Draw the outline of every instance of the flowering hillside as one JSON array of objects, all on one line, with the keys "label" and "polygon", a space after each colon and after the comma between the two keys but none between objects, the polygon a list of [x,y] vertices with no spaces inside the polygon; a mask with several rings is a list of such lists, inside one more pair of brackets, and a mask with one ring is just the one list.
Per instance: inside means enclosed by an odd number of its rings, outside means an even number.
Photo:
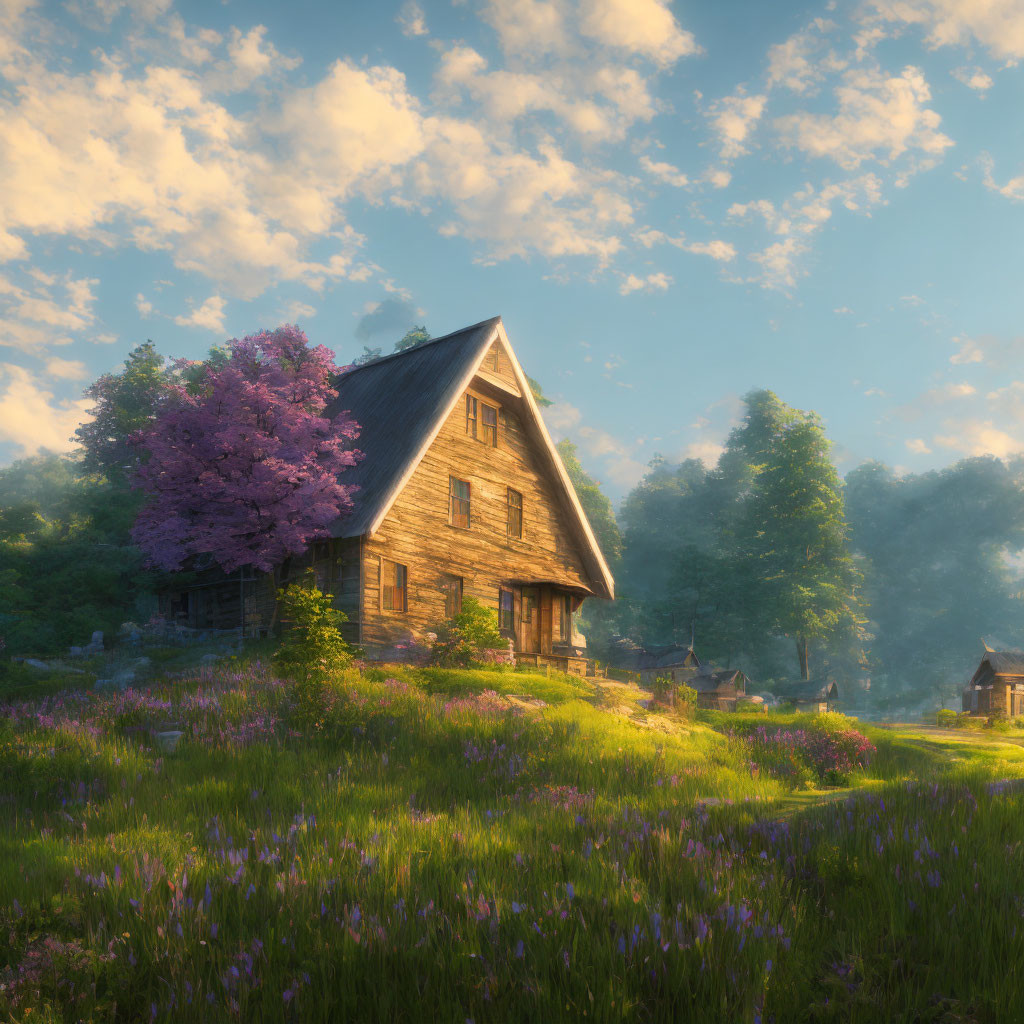
[{"label": "flowering hillside", "polygon": [[[313,716],[288,684],[258,664],[206,671],[140,692],[68,694],[0,707],[0,1013],[15,1020],[271,1020],[606,1021],[992,1021],[1012,1019],[1021,998],[1022,904],[1007,883],[1022,870],[1023,750],[971,741],[947,744],[808,718],[733,730],[683,722],[660,728],[606,710],[585,681],[498,671],[350,670],[336,676]],[[825,778],[840,767],[855,787],[834,791],[800,789],[783,762],[790,754]]]}]

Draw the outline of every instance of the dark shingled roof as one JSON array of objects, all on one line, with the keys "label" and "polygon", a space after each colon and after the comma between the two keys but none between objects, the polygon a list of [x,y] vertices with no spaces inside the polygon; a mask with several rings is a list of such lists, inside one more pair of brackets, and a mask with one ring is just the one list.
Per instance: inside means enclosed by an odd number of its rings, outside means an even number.
[{"label": "dark shingled roof", "polygon": [[597,594],[612,597],[615,584],[574,490],[540,416],[525,377],[508,343],[500,316],[345,371],[337,383],[338,396],[324,411],[329,418],[347,410],[361,429],[355,445],[365,456],[356,466],[346,470],[341,482],[357,486],[352,514],[336,521],[331,530],[333,537],[358,537],[374,533],[433,440],[463,391],[469,386],[486,353],[497,339],[501,339],[510,358],[522,396],[525,424],[563,497],[569,525],[577,539]]},{"label": "dark shingled roof", "polygon": [[358,537],[370,532],[410,465],[419,456],[425,440],[431,436],[440,414],[446,412],[454,399],[466,387],[468,375],[495,338],[499,316],[473,326],[355,368],[343,374],[338,384],[338,396],[327,408],[324,415],[331,417],[348,410],[361,429],[356,445],[365,456],[361,462],[344,472],[343,484],[359,486],[352,515],[339,520],[331,532],[338,537]]},{"label": "dark shingled roof", "polygon": [[1018,651],[990,651],[985,654],[983,661],[988,661],[995,674],[1024,675],[1024,652]]},{"label": "dark shingled roof", "polygon": [[739,684],[745,682],[745,678],[739,670],[724,670],[715,672],[699,672],[695,674],[692,680],[688,681],[688,685],[699,692],[708,693],[713,692],[724,693],[736,693]]},{"label": "dark shingled roof", "polygon": [[[653,648],[640,652],[637,662],[637,667],[642,670],[679,667],[700,667],[701,663],[691,647],[672,646],[667,648]],[[691,660],[691,666],[686,666],[687,660]]]},{"label": "dark shingled roof", "polygon": [[778,691],[777,695],[781,700],[804,701],[825,701],[838,699],[838,689],[835,682],[810,681],[792,684]]}]

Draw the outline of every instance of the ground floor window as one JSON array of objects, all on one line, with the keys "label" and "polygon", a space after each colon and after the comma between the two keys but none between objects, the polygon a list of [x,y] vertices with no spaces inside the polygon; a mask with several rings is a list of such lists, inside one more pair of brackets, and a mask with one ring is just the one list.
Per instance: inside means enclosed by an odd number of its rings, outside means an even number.
[{"label": "ground floor window", "polygon": [[499,590],[499,625],[501,630],[511,633],[514,629],[514,604],[513,591],[503,588]]},{"label": "ground floor window", "polygon": [[445,617],[450,620],[456,617],[462,610],[463,592],[463,581],[462,577],[448,576],[442,579],[442,590],[445,600]]},{"label": "ground floor window", "polygon": [[381,583],[382,605],[383,610],[403,612],[407,611],[407,566],[388,560],[382,560],[381,569]]}]

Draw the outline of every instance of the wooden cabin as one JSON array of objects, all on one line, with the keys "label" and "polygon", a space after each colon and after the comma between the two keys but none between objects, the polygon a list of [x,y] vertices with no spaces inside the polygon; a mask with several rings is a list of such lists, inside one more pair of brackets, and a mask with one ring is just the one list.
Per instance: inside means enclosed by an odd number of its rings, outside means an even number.
[{"label": "wooden cabin", "polygon": [[976,671],[962,693],[962,710],[974,716],[988,716],[1002,712],[1009,718],[1024,714],[1024,651],[995,651],[986,647],[985,653]]},{"label": "wooden cabin", "polygon": [[737,702],[746,695],[746,677],[740,670],[706,671],[697,670],[691,680],[685,680],[697,693],[697,704],[699,708],[732,712],[736,710]]},{"label": "wooden cabin", "polygon": [[794,705],[798,712],[822,713],[833,709],[839,698],[838,688],[834,681],[808,681],[788,686],[775,694],[781,703]]},{"label": "wooden cabin", "polygon": [[[331,592],[348,617],[348,636],[373,658],[400,658],[413,649],[423,650],[429,633],[459,610],[464,597],[473,597],[497,612],[502,633],[510,641],[519,663],[546,665],[581,674],[587,670],[586,641],[577,628],[577,614],[584,598],[613,598],[614,581],[545,425],[499,317],[345,371],[326,416],[348,411],[361,428],[357,444],[365,458],[343,474],[342,483],[358,486],[353,513],[334,523],[331,540],[315,543],[304,557],[291,559],[281,572],[287,580],[313,567],[320,587]],[[201,607],[215,608],[214,587],[187,586],[173,595],[175,613],[197,628],[242,625],[250,631],[264,627],[273,611],[273,586],[265,576],[247,583],[237,576],[221,579],[221,614],[198,617]]]},{"label": "wooden cabin", "polygon": [[640,684],[648,688],[653,687],[657,679],[664,678],[676,683],[685,682],[689,683],[696,671],[701,668],[701,663],[691,646],[673,646],[661,648],[654,648],[637,652],[632,670],[639,672]]}]

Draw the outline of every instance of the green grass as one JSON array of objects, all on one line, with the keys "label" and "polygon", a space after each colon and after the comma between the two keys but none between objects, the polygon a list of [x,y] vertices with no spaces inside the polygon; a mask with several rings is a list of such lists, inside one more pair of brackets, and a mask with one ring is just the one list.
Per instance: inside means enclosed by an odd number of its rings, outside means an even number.
[{"label": "green grass", "polygon": [[[705,715],[686,723],[653,711],[634,720],[610,709],[636,701],[598,691],[585,679],[503,671],[396,669],[343,672],[317,707],[297,705],[292,689],[256,666],[240,664],[157,685],[144,695],[71,695],[9,707],[0,722],[0,1013],[14,1020],[168,1020],[693,1021],[980,1022],[1013,1020],[1022,999],[1024,790],[991,786],[996,779],[1024,776],[1024,748],[1000,736],[862,727],[878,748],[874,760],[842,789],[797,789],[753,767],[740,731],[765,723],[766,717]],[[152,731],[170,726],[186,733],[174,754],[157,750]],[[547,706],[514,713],[499,695],[533,695]],[[808,716],[768,716],[774,728],[801,728]]]}]

